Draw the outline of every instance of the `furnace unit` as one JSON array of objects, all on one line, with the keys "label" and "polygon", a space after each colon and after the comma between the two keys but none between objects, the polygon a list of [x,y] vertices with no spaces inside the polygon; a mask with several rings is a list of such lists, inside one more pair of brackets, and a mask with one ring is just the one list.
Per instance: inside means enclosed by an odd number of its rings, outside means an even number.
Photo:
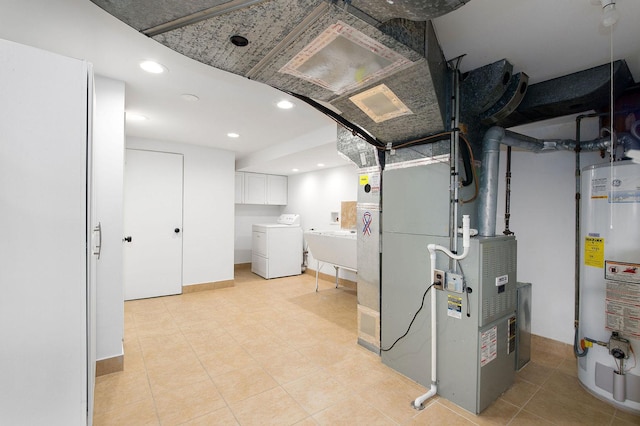
[{"label": "furnace unit", "polygon": [[[480,413],[513,384],[515,375],[516,313],[517,295],[516,260],[517,250],[515,237],[511,236],[471,237],[469,252],[465,259],[455,262],[442,253],[437,253],[435,267],[441,274],[441,285],[430,289],[437,292],[437,394],[474,413]],[[425,291],[438,277],[430,277],[429,243],[449,247],[449,188],[450,170],[447,158],[430,160],[412,167],[387,168],[384,173],[382,269],[381,300],[381,336],[383,349],[388,349],[407,329],[424,296],[424,305],[406,337],[398,341],[393,348],[382,352],[382,362],[428,388],[431,384],[431,328],[429,296]],[[472,229],[475,221],[475,202],[460,206],[460,217],[467,213],[472,219]],[[472,188],[464,188],[461,195],[468,198]]]}]

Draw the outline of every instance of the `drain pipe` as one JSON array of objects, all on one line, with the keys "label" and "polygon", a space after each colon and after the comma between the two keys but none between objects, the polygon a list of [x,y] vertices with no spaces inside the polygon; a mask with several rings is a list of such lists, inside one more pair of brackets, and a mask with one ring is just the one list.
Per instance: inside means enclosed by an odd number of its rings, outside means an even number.
[{"label": "drain pipe", "polygon": [[[411,404],[414,409],[421,410],[425,408],[423,403],[437,393],[437,329],[436,324],[437,320],[436,309],[437,305],[436,300],[436,290],[432,288],[431,295],[431,385],[429,391],[415,399]],[[457,260],[463,260],[468,254],[470,243],[470,222],[469,215],[463,215],[462,223],[463,233],[463,253],[459,255],[453,253],[447,248],[441,245],[431,244],[427,245],[430,255],[430,276],[433,277],[436,264],[436,251],[443,251],[450,259]]]},{"label": "drain pipe", "polygon": [[[500,127],[494,126],[487,131],[483,139],[483,153],[482,162],[483,172],[480,179],[478,215],[478,233],[482,236],[495,236],[498,188],[498,182],[500,146],[502,144],[523,149],[535,153],[564,150],[575,151],[576,141],[571,139],[563,139],[541,140],[506,130]],[[580,151],[593,151],[607,149],[610,143],[610,138],[602,138],[580,143]]]}]

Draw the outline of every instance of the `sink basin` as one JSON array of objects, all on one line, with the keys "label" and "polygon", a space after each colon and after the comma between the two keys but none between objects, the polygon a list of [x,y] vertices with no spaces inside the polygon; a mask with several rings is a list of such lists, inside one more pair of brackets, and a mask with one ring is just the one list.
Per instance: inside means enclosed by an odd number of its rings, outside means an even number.
[{"label": "sink basin", "polygon": [[357,270],[357,235],[355,230],[328,230],[324,231],[320,230],[306,231],[304,235],[305,240],[314,259],[318,261],[332,264],[339,267],[353,270]]}]

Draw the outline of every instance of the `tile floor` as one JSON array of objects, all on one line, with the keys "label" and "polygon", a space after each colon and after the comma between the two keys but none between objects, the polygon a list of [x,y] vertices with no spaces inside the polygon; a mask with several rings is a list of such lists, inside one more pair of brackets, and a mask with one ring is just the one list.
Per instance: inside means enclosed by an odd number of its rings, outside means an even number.
[{"label": "tile floor", "polygon": [[515,385],[478,417],[441,398],[434,397],[423,411],[415,411],[409,403],[427,390],[383,365],[379,357],[356,344],[356,291],[343,288],[335,289],[330,281],[322,281],[319,294],[314,292],[315,282],[311,274],[266,281],[246,270],[238,270],[235,287],[168,297],[125,302],[125,371],[98,377],[96,382],[94,421],[95,425],[386,425],[627,425],[640,424],[640,418],[621,411],[592,397],[580,388],[576,378],[575,363],[569,346],[534,338],[532,361],[518,373]]}]

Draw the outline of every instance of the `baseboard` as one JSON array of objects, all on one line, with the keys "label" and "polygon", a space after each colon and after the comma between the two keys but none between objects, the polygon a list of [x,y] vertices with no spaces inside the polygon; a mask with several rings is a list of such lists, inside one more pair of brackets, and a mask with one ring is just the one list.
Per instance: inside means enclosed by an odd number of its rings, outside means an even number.
[{"label": "baseboard", "polygon": [[[352,290],[357,290],[357,283],[351,280],[346,279],[339,277],[338,280],[338,285],[348,288]],[[318,278],[323,280],[328,281],[335,283],[335,275],[332,275],[320,272],[318,275]],[[313,275],[314,279],[317,271],[306,268],[305,274]]]},{"label": "baseboard", "polygon": [[242,263],[234,264],[234,271],[243,270],[250,270],[251,268],[251,264],[250,262],[248,263]]},{"label": "baseboard", "polygon": [[124,371],[124,355],[114,357],[96,361],[96,377],[117,372]]},{"label": "baseboard", "polygon": [[222,281],[198,284],[183,286],[182,293],[185,294],[203,291],[214,290],[224,288],[233,287],[235,284],[234,280],[225,280],[227,281]]}]

